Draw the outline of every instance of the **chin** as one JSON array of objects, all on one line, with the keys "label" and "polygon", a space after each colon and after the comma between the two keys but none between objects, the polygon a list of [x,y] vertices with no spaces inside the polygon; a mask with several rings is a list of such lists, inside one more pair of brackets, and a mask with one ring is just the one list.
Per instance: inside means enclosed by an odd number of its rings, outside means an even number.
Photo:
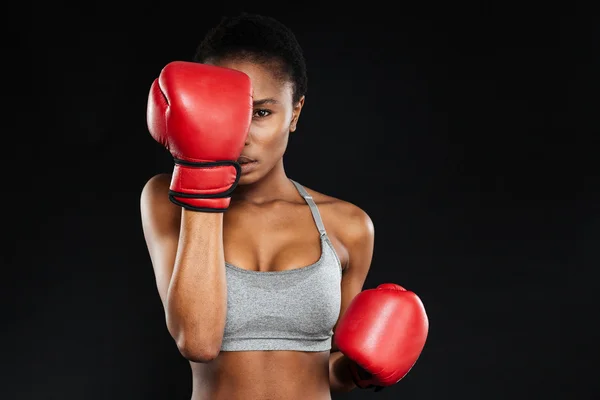
[{"label": "chin", "polygon": [[247,185],[252,184],[260,180],[260,175],[259,175],[254,172],[249,174],[241,176],[238,182],[238,186],[243,186]]}]

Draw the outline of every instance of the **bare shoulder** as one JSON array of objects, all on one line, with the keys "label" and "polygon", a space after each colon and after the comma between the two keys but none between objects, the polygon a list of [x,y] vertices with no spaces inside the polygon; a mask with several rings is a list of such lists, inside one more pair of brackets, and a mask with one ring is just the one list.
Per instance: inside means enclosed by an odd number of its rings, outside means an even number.
[{"label": "bare shoulder", "polygon": [[162,173],[153,176],[147,181],[142,189],[140,196],[140,204],[143,214],[149,214],[157,216],[159,215],[166,216],[171,215],[174,217],[180,216],[180,208],[173,204],[169,199],[169,190],[171,178],[171,174]]},{"label": "bare shoulder", "polygon": [[335,234],[342,242],[348,245],[374,237],[374,226],[372,220],[366,211],[351,202],[318,192],[309,188],[305,188],[313,198],[318,207],[328,231]]},{"label": "bare shoulder", "polygon": [[141,193],[142,197],[153,196],[156,194],[161,194],[168,193],[171,178],[171,174],[162,173],[153,176],[146,182],[143,188]]}]

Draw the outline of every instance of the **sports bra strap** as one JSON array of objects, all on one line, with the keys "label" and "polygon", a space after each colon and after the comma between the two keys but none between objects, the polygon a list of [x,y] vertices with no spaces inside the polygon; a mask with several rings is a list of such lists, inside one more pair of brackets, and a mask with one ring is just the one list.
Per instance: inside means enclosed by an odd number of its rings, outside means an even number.
[{"label": "sports bra strap", "polygon": [[320,215],[318,208],[311,195],[307,192],[303,186],[293,180],[290,179],[295,186],[302,197],[304,198],[308,205],[312,214],[313,218],[321,236],[326,235],[325,228]]}]

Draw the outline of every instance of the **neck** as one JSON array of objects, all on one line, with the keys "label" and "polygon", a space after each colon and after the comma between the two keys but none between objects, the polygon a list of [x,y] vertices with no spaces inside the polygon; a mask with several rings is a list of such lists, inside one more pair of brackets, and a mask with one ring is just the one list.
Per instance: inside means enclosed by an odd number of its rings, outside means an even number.
[{"label": "neck", "polygon": [[293,194],[297,192],[294,186],[286,175],[283,163],[283,159],[280,159],[276,165],[261,179],[251,184],[243,185],[238,185],[233,193],[231,198],[233,202],[240,201],[261,204],[288,197],[289,194]]}]

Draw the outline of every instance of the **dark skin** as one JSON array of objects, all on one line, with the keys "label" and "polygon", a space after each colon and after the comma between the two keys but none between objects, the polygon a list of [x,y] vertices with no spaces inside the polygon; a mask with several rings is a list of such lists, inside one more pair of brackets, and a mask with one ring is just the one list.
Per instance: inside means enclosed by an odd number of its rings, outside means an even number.
[{"label": "dark skin", "polygon": [[[230,208],[224,213],[202,213],[185,210],[167,200],[171,175],[161,173],[147,181],[141,196],[141,208],[144,233],[155,273],[157,286],[165,311],[167,326],[183,356],[190,360],[193,379],[193,400],[331,399],[331,392],[346,392],[355,388],[348,370],[349,359],[338,351],[333,340],[331,351],[319,352],[284,351],[254,351],[232,352],[219,351],[225,322],[226,298],[225,260],[238,267],[256,271],[280,271],[298,268],[314,263],[320,256],[319,234],[307,204],[285,174],[283,159],[289,136],[295,131],[305,99],[293,102],[293,84],[276,74],[278,63],[258,63],[229,59],[211,63],[242,71],[249,75],[253,85],[254,115],[242,155],[257,161],[253,170],[243,174],[232,198]],[[342,264],[341,299],[340,318],[352,300],[363,288],[373,255],[374,231],[372,221],[364,211],[351,203],[306,188],[318,206],[329,237]]]}]

